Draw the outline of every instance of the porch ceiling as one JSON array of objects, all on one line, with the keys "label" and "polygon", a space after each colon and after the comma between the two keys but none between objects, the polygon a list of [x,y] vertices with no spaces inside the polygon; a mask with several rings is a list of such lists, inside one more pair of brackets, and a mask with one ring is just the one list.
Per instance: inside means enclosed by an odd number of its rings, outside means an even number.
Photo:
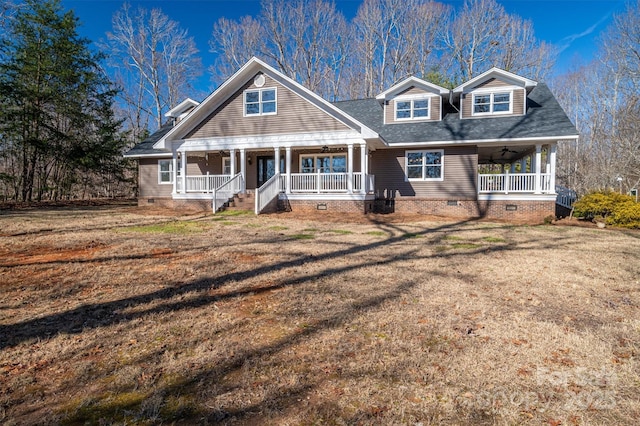
[{"label": "porch ceiling", "polygon": [[520,159],[533,152],[535,152],[535,145],[517,145],[501,144],[503,145],[483,146],[478,146],[478,164],[509,164]]}]

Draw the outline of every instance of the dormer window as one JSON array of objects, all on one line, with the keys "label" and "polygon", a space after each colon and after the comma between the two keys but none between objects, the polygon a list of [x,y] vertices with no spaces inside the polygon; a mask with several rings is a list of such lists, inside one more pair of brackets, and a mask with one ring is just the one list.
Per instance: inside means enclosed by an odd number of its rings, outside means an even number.
[{"label": "dormer window", "polygon": [[395,117],[397,121],[403,120],[426,119],[430,118],[429,110],[430,102],[430,98],[424,98],[420,99],[413,99],[395,100]]},{"label": "dormer window", "polygon": [[272,115],[277,113],[276,96],[276,88],[264,88],[266,89],[250,90],[244,91],[244,115],[247,116]]},{"label": "dormer window", "polygon": [[511,92],[496,92],[494,93],[479,93],[473,95],[473,115],[507,114],[512,113]]}]

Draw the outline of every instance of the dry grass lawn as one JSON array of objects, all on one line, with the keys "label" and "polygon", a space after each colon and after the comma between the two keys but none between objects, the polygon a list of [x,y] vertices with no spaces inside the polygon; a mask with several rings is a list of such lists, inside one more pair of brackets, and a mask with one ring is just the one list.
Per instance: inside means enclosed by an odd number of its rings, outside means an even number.
[{"label": "dry grass lawn", "polygon": [[426,218],[347,217],[330,220],[290,215],[184,215],[129,206],[96,206],[0,211],[0,424],[125,424],[514,424],[587,425],[636,424],[640,414],[640,232],[561,226],[517,226],[500,223],[437,221]]}]

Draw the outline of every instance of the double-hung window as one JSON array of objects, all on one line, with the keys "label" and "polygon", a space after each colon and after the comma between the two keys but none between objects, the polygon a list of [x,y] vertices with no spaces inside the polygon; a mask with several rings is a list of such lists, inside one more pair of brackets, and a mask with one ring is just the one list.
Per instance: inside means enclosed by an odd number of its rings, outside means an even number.
[{"label": "double-hung window", "polygon": [[512,111],[511,100],[511,92],[496,92],[494,93],[490,93],[474,94],[473,99],[473,115],[479,115],[500,114],[509,113]]},{"label": "double-hung window", "polygon": [[425,150],[421,151],[407,151],[405,158],[406,161],[405,166],[407,180],[443,180],[443,150]]},{"label": "double-hung window", "polygon": [[302,173],[314,173],[318,172],[323,173],[346,173],[346,157],[344,154],[336,155],[331,155],[323,154],[321,155],[302,155],[300,158],[300,169]]},{"label": "double-hung window", "polygon": [[173,184],[173,160],[168,159],[158,160],[158,184]]},{"label": "double-hung window", "polygon": [[229,157],[223,157],[222,160],[222,174],[225,175],[230,175],[231,173],[231,158]]},{"label": "double-hung window", "polygon": [[415,99],[395,100],[395,114],[396,120],[429,119],[429,104],[430,102],[428,98],[423,98],[421,99]]},{"label": "double-hung window", "polygon": [[265,89],[248,90],[244,92],[244,115],[247,116],[272,115],[277,113],[277,99],[276,88],[263,88]]}]

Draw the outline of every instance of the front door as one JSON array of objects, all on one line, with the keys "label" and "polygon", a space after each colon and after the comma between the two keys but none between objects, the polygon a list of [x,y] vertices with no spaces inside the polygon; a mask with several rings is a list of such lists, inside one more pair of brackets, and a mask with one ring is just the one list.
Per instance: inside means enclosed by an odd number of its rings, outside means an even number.
[{"label": "front door", "polygon": [[274,176],[275,172],[275,161],[274,156],[257,156],[257,186],[260,187],[269,179]]}]

